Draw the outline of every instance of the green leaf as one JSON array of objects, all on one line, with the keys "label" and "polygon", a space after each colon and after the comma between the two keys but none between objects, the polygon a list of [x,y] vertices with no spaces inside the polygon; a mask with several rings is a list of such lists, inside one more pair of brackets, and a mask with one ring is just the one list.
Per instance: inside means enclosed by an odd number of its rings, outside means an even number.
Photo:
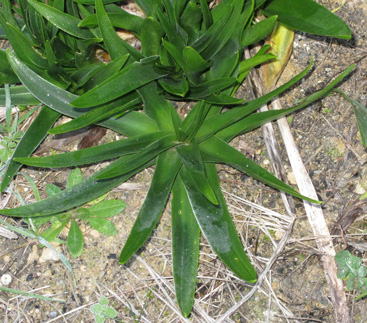
[{"label": "green leaf", "polygon": [[196,286],[196,280],[199,254],[200,230],[191,207],[185,188],[180,177],[177,175],[172,191],[173,195],[171,204],[172,230],[172,250],[173,272],[177,302],[184,316],[187,317],[191,312],[194,301],[194,297]]},{"label": "green leaf", "polygon": [[[11,103],[13,106],[26,105],[38,105],[41,103],[23,86],[13,86],[9,88],[10,92]],[[1,107],[6,105],[5,101],[6,99],[5,90],[4,88],[0,88],[0,103]]]},{"label": "green leaf", "polygon": [[81,183],[73,186],[55,195],[38,202],[23,206],[18,207],[11,209],[4,209],[0,210],[1,214],[17,217],[36,217],[59,213],[84,204],[99,197],[124,182],[137,173],[155,163],[149,162],[123,176],[120,176],[112,179],[100,181],[96,180],[96,177],[102,172],[114,167],[116,162],[113,162],[104,169],[87,178]]},{"label": "green leaf", "polygon": [[78,168],[74,168],[70,173],[67,179],[66,187],[69,188],[83,182],[83,176],[81,170]]},{"label": "green leaf", "polygon": [[120,264],[125,264],[131,257],[144,243],[148,238],[156,225],[161,214],[166,204],[172,185],[181,165],[180,159],[175,151],[171,150],[159,155],[153,178],[149,190],[125,245],[121,253],[119,260]]},{"label": "green leaf", "polygon": [[196,2],[196,1],[191,0],[187,5],[182,14],[179,20],[179,23],[182,28],[187,32],[188,36],[188,44],[192,43],[197,37],[198,34],[200,30],[201,24],[203,17],[202,18],[202,13]]},{"label": "green leaf", "polygon": [[216,196],[212,188],[209,183],[207,176],[205,172],[205,167],[201,157],[201,154],[198,146],[196,142],[192,142],[192,143],[185,145],[178,146],[176,149],[180,156],[186,169],[185,174],[191,177],[191,180],[195,182],[200,192],[212,203],[217,205],[218,203]]},{"label": "green leaf", "polygon": [[246,47],[247,47],[258,42],[263,39],[267,37],[273,30],[278,17],[275,15],[261,21],[245,29],[242,34],[241,39],[241,46]]},{"label": "green leaf", "polygon": [[211,64],[203,59],[201,55],[193,48],[188,46],[184,48],[183,53],[183,69],[188,78],[194,85],[199,83],[201,74],[207,69],[209,68]]},{"label": "green leaf", "polygon": [[[8,51],[7,53],[9,61],[13,69],[26,88],[33,96],[52,109],[58,112],[71,117],[78,117],[85,113],[77,109],[73,108],[69,103],[79,97],[65,90],[64,90],[41,77],[27,66],[12,52]],[[101,125],[121,133],[124,133],[121,122],[113,119],[109,119],[99,123]]]},{"label": "green leaf", "polygon": [[[113,27],[131,31],[140,35],[141,31],[142,25],[144,23],[145,19],[136,15],[129,13],[122,9],[118,10],[120,11],[114,12],[107,12],[108,17]],[[84,27],[93,28],[99,25],[98,24],[97,15],[93,14],[86,17],[79,23],[79,27]]]},{"label": "green leaf", "polygon": [[62,221],[58,226],[54,227],[54,225],[42,232],[41,236],[45,239],[50,242],[54,241],[60,234],[63,229],[69,221]]},{"label": "green leaf", "polygon": [[55,195],[56,195],[56,194],[61,192],[61,188],[55,185],[50,183],[46,183],[45,190],[48,197]]},{"label": "green leaf", "polygon": [[114,308],[110,307],[108,307],[105,311],[104,313],[106,317],[113,319],[114,318],[117,316],[117,312]]},{"label": "green leaf", "polygon": [[112,76],[116,73],[123,67],[126,62],[128,58],[128,55],[126,55],[113,60],[105,65],[93,75],[93,77],[89,80],[88,81],[83,88],[83,90],[87,91],[93,88],[99,84],[103,82]]},{"label": "green leaf", "polygon": [[116,228],[112,222],[104,218],[97,217],[99,218],[94,217],[90,217],[88,220],[90,226],[91,226],[96,230],[101,233],[109,236],[113,236],[117,234],[117,232]]},{"label": "green leaf", "polygon": [[22,157],[26,157],[30,156],[43,140],[47,134],[47,131],[51,128],[55,121],[59,118],[60,114],[58,112],[54,111],[47,107],[43,107],[38,115],[30,125],[19,142],[14,152],[7,169],[5,173],[2,178],[0,189],[1,192],[3,192],[21,166],[21,163],[15,161],[15,158]]},{"label": "green leaf", "polygon": [[170,148],[179,144],[176,140],[176,135],[169,135],[160,139],[159,139],[138,152],[131,156],[127,156],[127,158],[121,158],[114,162],[114,166],[109,168],[109,169],[101,172],[96,178],[99,179],[106,179],[115,177],[123,175],[131,171],[152,160],[160,154]]},{"label": "green leaf", "polygon": [[100,107],[92,109],[81,116],[74,119],[66,123],[60,125],[54,128],[49,131],[50,134],[60,134],[72,131],[83,128],[90,125],[95,124],[101,121],[122,113],[135,108],[141,103],[141,100],[137,93],[133,92],[128,94],[121,98],[115,100]]},{"label": "green leaf", "polygon": [[205,162],[218,163],[223,163],[233,167],[246,174],[272,187],[285,192],[299,198],[315,204],[321,204],[322,202],[311,199],[302,195],[281,181],[250,159],[246,158],[242,153],[218,138],[214,136],[207,140],[200,145],[200,149]]},{"label": "green leaf", "polygon": [[138,4],[141,9],[145,12],[147,16],[154,16],[157,9],[161,8],[162,6],[162,1],[160,0],[136,0],[135,2]]},{"label": "green leaf", "polygon": [[151,134],[145,134],[138,136],[133,136],[129,138],[120,140],[105,144],[71,152],[44,157],[22,158],[16,158],[16,161],[28,165],[37,167],[48,168],[68,167],[84,165],[111,159],[134,153],[142,149],[156,141],[168,135],[170,132],[156,132]]},{"label": "green leaf", "polygon": [[299,30],[313,34],[346,39],[351,39],[351,31],[344,21],[332,13],[327,9],[313,0],[270,0],[262,10],[264,14],[268,16],[277,15],[280,22],[290,29]]},{"label": "green leaf", "polygon": [[84,238],[81,230],[78,225],[78,223],[74,220],[73,220],[70,227],[67,240],[67,244],[70,254],[75,258],[79,257],[82,254],[84,246]]},{"label": "green leaf", "polygon": [[23,61],[32,66],[43,69],[48,69],[48,64],[47,60],[40,56],[33,48],[33,43],[18,29],[6,22],[0,12],[0,23],[3,27],[6,33],[8,39],[12,45],[12,47],[17,54]]},{"label": "green leaf", "polygon": [[184,97],[187,92],[188,92],[189,88],[189,86],[185,78],[183,77],[177,80],[174,79],[169,77],[164,77],[160,79],[159,78],[159,83],[165,91],[178,96]]},{"label": "green leaf", "polygon": [[225,78],[221,78],[210,81],[205,82],[195,87],[191,87],[188,96],[193,99],[206,99],[204,98],[213,94],[229,87],[235,83],[236,83],[236,79],[231,77],[223,77]]},{"label": "green leaf", "polygon": [[275,54],[268,53],[267,54],[254,56],[246,60],[242,61],[239,65],[239,73],[241,73],[241,74],[249,71],[254,67],[270,60],[275,59],[276,59],[277,56],[273,55]]},{"label": "green leaf", "polygon": [[215,115],[205,120],[201,128],[198,132],[197,137],[199,142],[203,141],[216,133],[221,130],[240,120],[251,113],[255,111],[273,98],[286,90],[304,77],[312,66],[312,60],[310,65],[304,70],[285,84],[267,94],[260,97],[256,99],[246,103],[241,106],[230,110],[220,114]]},{"label": "green leaf", "polygon": [[157,20],[152,17],[147,17],[142,24],[141,29],[141,40],[142,52],[144,56],[149,57],[147,56],[159,55],[162,37],[164,36],[164,32],[161,26]]},{"label": "green leaf", "polygon": [[103,5],[102,0],[96,0],[96,13],[99,27],[103,37],[104,43],[110,55],[112,60],[116,59],[125,55],[129,53],[128,52],[123,44],[123,40],[119,37],[115,31],[109,18],[105,10]]},{"label": "green leaf", "polygon": [[134,63],[111,77],[107,80],[95,88],[71,102],[73,106],[80,108],[92,107],[101,104],[105,103],[122,96],[144,85],[167,74],[166,72],[157,70],[154,66],[157,58],[153,57],[148,57],[150,58],[143,59],[139,62]]},{"label": "green leaf", "polygon": [[53,7],[34,0],[28,0],[28,3],[32,5],[39,13],[54,25],[58,28],[75,37],[81,38],[83,39],[94,38],[94,35],[87,29],[83,29],[77,26],[80,22],[80,20],[73,16],[65,13]]},{"label": "green leaf", "polygon": [[216,170],[214,163],[213,165],[206,165],[206,170],[210,184],[213,188],[220,205],[215,205],[208,201],[199,191],[195,183],[184,168],[181,169],[180,175],[184,183],[187,194],[195,216],[201,230],[214,251],[228,268],[236,274],[240,278],[251,283],[256,282],[256,273],[245,252],[226,206],[224,198],[221,192],[219,180]]},{"label": "green leaf", "polygon": [[104,218],[112,217],[122,212],[126,205],[123,201],[119,200],[105,200],[93,205],[89,209],[89,210],[93,216],[98,217],[106,217]]}]

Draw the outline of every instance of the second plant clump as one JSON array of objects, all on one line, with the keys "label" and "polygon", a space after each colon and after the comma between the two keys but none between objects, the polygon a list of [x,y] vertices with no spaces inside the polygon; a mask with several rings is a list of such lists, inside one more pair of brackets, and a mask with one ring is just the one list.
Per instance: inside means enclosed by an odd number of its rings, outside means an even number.
[{"label": "second plant clump", "polygon": [[[304,196],[282,182],[229,144],[232,139],[275,119],[291,113],[308,105],[329,93],[354,67],[349,68],[322,90],[307,97],[300,104],[288,109],[256,113],[259,108],[301,80],[311,68],[311,63],[305,70],[285,84],[260,98],[247,102],[234,96],[237,90],[252,68],[276,57],[268,53],[269,45],[263,46],[252,59],[243,60],[244,48],[257,43],[269,35],[278,20],[290,28],[333,37],[350,38],[350,31],[343,21],[312,0],[224,0],[213,8],[210,0],[140,0],[136,2],[146,14],[144,18],[132,15],[114,4],[114,0],[16,1],[16,7],[8,0],[3,0],[0,18],[0,36],[9,40],[14,51],[0,51],[0,83],[22,82],[23,86],[10,88],[11,104],[32,104],[43,103],[43,107],[19,143],[0,184],[3,192],[22,164],[43,168],[74,167],[113,159],[109,165],[84,180],[52,194],[44,200],[28,205],[0,211],[5,215],[30,218],[56,215],[62,223],[70,221],[74,233],[78,232],[76,218],[60,214],[100,197],[147,167],[155,165],[154,175],[147,195],[119,259],[122,265],[148,240],[172,192],[172,258],[177,301],[184,315],[189,316],[193,305],[198,263],[200,231],[204,235],[214,251],[231,271],[241,278],[251,283],[256,282],[257,275],[245,252],[227,208],[220,186],[216,164],[226,164],[270,186],[310,202],[319,203]],[[86,149],[38,158],[29,157],[48,133],[59,134],[82,128],[96,123],[124,135],[125,139]],[[117,36],[115,28],[130,30],[141,43],[140,51]],[[195,103],[184,119],[176,112],[174,102],[187,101]],[[97,61],[95,53],[97,48],[102,48],[111,59],[107,64]],[[71,116],[73,120],[53,128],[54,123],[62,115]],[[93,208],[81,217],[93,226]],[[254,24],[254,17],[261,10],[268,18]],[[0,89],[0,100],[6,98],[6,93]],[[72,251],[76,255],[81,252],[80,245]]]}]

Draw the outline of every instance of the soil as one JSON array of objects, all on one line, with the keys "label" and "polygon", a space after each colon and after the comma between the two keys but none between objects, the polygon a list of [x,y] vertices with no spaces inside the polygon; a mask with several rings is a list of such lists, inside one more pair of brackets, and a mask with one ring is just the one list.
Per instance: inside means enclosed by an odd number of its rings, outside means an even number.
[{"label": "soil", "polygon": [[[0,322],[94,322],[94,316],[89,308],[104,296],[109,299],[109,305],[118,312],[115,322],[185,322],[175,302],[171,264],[170,210],[168,206],[152,236],[136,256],[124,266],[118,264],[119,253],[127,238],[149,186],[154,169],[148,169],[137,175],[127,183],[112,191],[107,198],[119,198],[127,204],[121,215],[111,218],[118,231],[118,236],[106,237],[87,225],[81,224],[85,239],[84,253],[78,258],[72,258],[63,244],[54,245],[70,260],[75,276],[75,281],[63,263],[31,239],[18,235],[18,239],[10,239],[0,236],[0,275],[10,274],[13,280],[7,287],[64,300],[63,304],[0,291]],[[229,309],[236,309],[224,322],[335,322],[329,291],[314,238],[301,201],[295,198],[296,221],[291,229],[292,218],[286,213],[279,193],[228,167],[219,167],[218,170],[227,201],[243,243],[259,274],[263,271],[275,251],[282,236],[292,230],[286,246],[264,279],[263,284],[247,301],[242,302],[253,286],[245,283],[229,272],[210,248],[205,239],[201,238],[199,270],[194,310],[189,319],[194,322],[217,322]],[[349,103],[336,94],[328,97],[291,116],[289,121],[300,152],[320,198],[324,201],[323,212],[333,237],[336,250],[346,249],[365,260],[367,247],[366,228],[367,200],[359,198],[367,191],[367,152],[361,143],[355,116]],[[281,97],[284,107],[290,107],[299,99],[321,88],[352,63],[357,63],[356,71],[338,87],[352,98],[367,105],[367,28],[367,3],[362,0],[348,0],[336,14],[346,21],[353,32],[353,40],[347,41],[307,35],[303,33],[296,34],[292,56],[280,82],[285,81],[306,67],[313,56],[314,60],[313,70],[301,84]],[[264,143],[262,129],[257,130],[234,140],[233,144],[262,166],[272,171]],[[70,169],[52,171],[25,168],[21,169],[35,180],[43,198],[45,182],[64,186]],[[80,133],[68,138],[49,137],[39,148],[38,153],[53,150],[76,149],[78,143],[89,133]],[[367,300],[355,301],[355,291],[347,291],[348,300],[355,322],[367,322]],[[35,200],[28,182],[20,175],[14,180],[14,187],[28,204]],[[283,148],[280,135],[276,129],[289,181],[294,186],[294,177]],[[319,1],[331,10],[339,7],[342,1],[324,1]],[[28,227],[24,221],[2,217],[16,227]],[[108,131],[100,143],[116,138],[116,134]],[[86,176],[101,166],[81,169]],[[6,207],[11,207],[19,203],[13,195]],[[245,82],[241,93],[248,98]],[[64,230],[59,238],[65,239],[68,230]]]}]

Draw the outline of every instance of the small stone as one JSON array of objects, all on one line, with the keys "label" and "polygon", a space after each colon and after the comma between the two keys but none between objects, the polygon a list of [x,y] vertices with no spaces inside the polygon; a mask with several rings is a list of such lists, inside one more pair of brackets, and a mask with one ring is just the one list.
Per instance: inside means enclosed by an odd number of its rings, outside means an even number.
[{"label": "small stone", "polygon": [[290,184],[295,185],[297,184],[295,176],[293,172],[292,171],[287,174],[287,178]]},{"label": "small stone", "polygon": [[362,195],[366,193],[366,189],[359,183],[358,183],[355,188],[354,191],[357,194]]},{"label": "small stone", "polygon": [[55,311],[53,311],[49,313],[49,317],[52,318],[56,318],[57,316],[57,312]]},{"label": "small stone", "polygon": [[275,234],[275,239],[277,240],[281,240],[284,234],[284,232],[282,231],[276,231]]},{"label": "small stone", "polygon": [[1,276],[0,280],[0,284],[3,286],[9,286],[11,284],[12,280],[12,276],[9,274],[5,274]]},{"label": "small stone", "polygon": [[42,263],[44,263],[52,261],[59,261],[60,259],[58,254],[54,251],[48,248],[45,248],[42,253],[41,257],[39,258],[39,262]]}]

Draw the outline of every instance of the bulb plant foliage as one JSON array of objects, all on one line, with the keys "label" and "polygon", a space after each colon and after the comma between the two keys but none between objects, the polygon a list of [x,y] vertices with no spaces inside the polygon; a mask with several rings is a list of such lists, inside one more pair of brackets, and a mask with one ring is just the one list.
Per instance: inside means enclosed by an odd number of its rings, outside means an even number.
[{"label": "bulb plant foliage", "polygon": [[[152,232],[171,194],[173,272],[178,305],[185,316],[189,315],[193,306],[198,262],[200,232],[204,235],[214,251],[227,267],[240,278],[251,283],[256,282],[257,275],[245,252],[227,208],[220,186],[216,164],[226,164],[272,187],[313,203],[320,203],[303,196],[282,182],[229,144],[232,139],[275,119],[291,113],[306,106],[329,93],[354,67],[349,68],[322,90],[311,95],[292,108],[277,111],[257,112],[259,108],[301,80],[310,69],[311,65],[284,85],[261,97],[251,101],[235,97],[235,93],[252,68],[275,58],[273,54],[267,53],[269,46],[263,46],[252,59],[243,60],[243,49],[265,39],[278,20],[289,27],[307,32],[348,39],[351,33],[343,21],[312,0],[224,0],[213,6],[214,2],[205,0],[135,0],[147,16],[138,17],[122,9],[112,0],[27,0],[2,0],[0,36],[9,40],[14,50],[0,51],[0,80],[4,83],[22,83],[21,87],[10,87],[12,104],[31,104],[42,103],[43,107],[19,143],[0,185],[3,192],[22,164],[45,168],[73,167],[111,160],[110,164],[81,182],[38,202],[17,208],[1,210],[2,214],[17,217],[41,217],[64,212],[99,197],[146,168],[155,165],[155,169],[151,184],[134,225],[120,255],[120,263],[125,264],[144,243]],[[47,134],[61,134],[94,124],[101,125],[122,134],[126,138],[95,147],[46,157],[31,158],[30,156]],[[116,28],[131,31],[141,43],[141,49],[137,49],[117,36]],[[193,101],[193,106],[184,119],[177,113],[174,102]],[[96,60],[96,48],[102,48],[111,58],[107,63]],[[73,117],[72,121],[53,127],[54,123],[62,115]],[[260,10],[267,18],[255,23],[254,18]],[[5,94],[0,90],[0,104]]]}]

